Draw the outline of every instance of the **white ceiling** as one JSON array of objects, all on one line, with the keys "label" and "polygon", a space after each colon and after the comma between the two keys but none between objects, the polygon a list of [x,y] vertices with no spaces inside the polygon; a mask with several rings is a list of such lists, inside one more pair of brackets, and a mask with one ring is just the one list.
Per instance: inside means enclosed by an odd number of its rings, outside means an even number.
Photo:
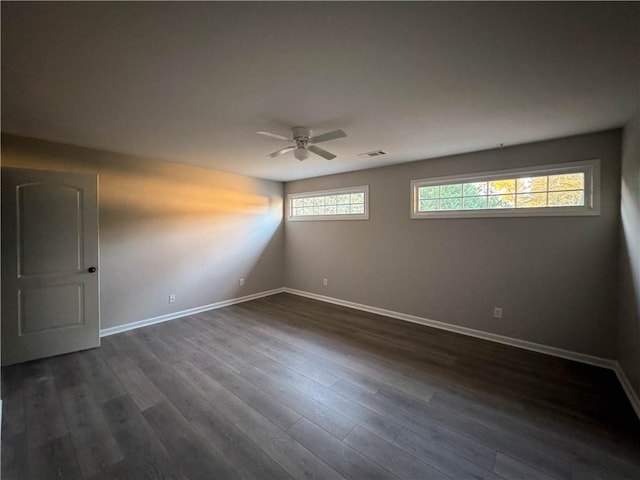
[{"label": "white ceiling", "polygon": [[[283,181],[398,163],[606,129],[623,125],[638,105],[640,78],[640,3],[492,3],[348,2],[112,3],[2,2],[2,131]],[[310,126],[316,134],[340,128],[350,136],[321,145],[339,156],[330,162],[314,155],[302,163],[289,154],[272,160],[264,155],[285,146],[284,142],[254,134],[258,129],[284,133],[293,125]],[[382,148],[390,154],[376,159],[363,159],[356,154]]]}]

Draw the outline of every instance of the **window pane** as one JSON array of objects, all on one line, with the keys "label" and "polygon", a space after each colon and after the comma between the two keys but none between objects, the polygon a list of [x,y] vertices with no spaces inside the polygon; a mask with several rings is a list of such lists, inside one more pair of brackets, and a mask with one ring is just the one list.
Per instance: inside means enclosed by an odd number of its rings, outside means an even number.
[{"label": "window pane", "polygon": [[[504,170],[492,172],[480,172],[473,174],[429,178],[411,181],[413,209],[412,218],[429,217],[457,218],[492,216],[537,216],[565,214],[569,216],[576,215],[599,215],[598,204],[590,205],[590,194],[585,188],[598,187],[597,167],[598,161],[585,161],[572,164],[537,166],[525,169]],[[559,211],[552,212],[548,210],[555,207],[567,207]],[[517,208],[520,212],[510,211]],[[598,198],[595,192],[593,197]]]},{"label": "window pane", "polygon": [[337,199],[335,195],[331,195],[326,197],[325,204],[328,205],[335,205]]},{"label": "window pane", "polygon": [[580,172],[580,173],[565,174],[557,175],[549,175],[549,191],[568,190],[584,190],[584,173]]},{"label": "window pane", "polygon": [[419,200],[419,211],[437,211],[439,203],[437,199],[422,199],[424,200]]},{"label": "window pane", "polygon": [[504,179],[502,180],[496,180],[488,182],[489,188],[489,194],[502,194],[515,193],[516,183],[515,179]]},{"label": "window pane", "polygon": [[305,216],[312,215],[313,213],[313,207],[311,207],[305,206],[303,209],[303,215]]},{"label": "window pane", "polygon": [[337,214],[349,214],[350,212],[350,206],[348,205],[337,205]]},{"label": "window pane", "polygon": [[418,189],[419,193],[419,199],[432,199],[437,198],[439,197],[439,193],[440,187],[438,186],[430,186],[428,187],[421,187]]},{"label": "window pane", "polygon": [[584,206],[584,192],[580,190],[576,191],[549,192],[549,197],[548,201],[549,205],[554,207],[559,206]]},{"label": "window pane", "polygon": [[463,190],[464,196],[479,196],[487,194],[487,182],[476,182],[472,183],[467,183],[463,184]]},{"label": "window pane", "polygon": [[302,199],[293,199],[292,203],[292,207],[295,208],[303,206],[303,202]]},{"label": "window pane", "polygon": [[334,205],[330,205],[332,206],[326,206],[325,209],[325,214],[328,215],[335,215],[336,213],[336,206]]},{"label": "window pane", "polygon": [[295,216],[299,216],[303,215],[303,208],[296,208],[292,211],[294,212],[293,215]]},{"label": "window pane", "polygon": [[532,208],[547,207],[547,192],[541,193],[519,194],[516,197],[516,208]]},{"label": "window pane", "polygon": [[353,214],[363,214],[364,212],[364,204],[360,203],[361,204],[352,204],[351,206],[350,213]]},{"label": "window pane", "polygon": [[505,195],[494,195],[488,197],[488,204],[489,208],[515,208],[515,195],[511,194],[507,194]]},{"label": "window pane", "polygon": [[304,198],[303,200],[304,206],[312,206],[313,204],[313,198]]},{"label": "window pane", "polygon": [[[462,197],[455,197],[453,198],[444,198],[440,199],[440,210],[458,210],[462,209]],[[460,187],[460,185],[457,186]]]},{"label": "window pane", "polygon": [[445,185],[441,186],[440,193],[441,197],[462,197],[462,184],[456,184],[454,185]]},{"label": "window pane", "polygon": [[547,190],[547,184],[548,176],[541,176],[539,177],[531,177],[521,178],[517,180],[517,192],[520,193],[539,192],[543,192]]},{"label": "window pane", "polygon": [[324,197],[315,197],[313,198],[314,202],[314,206],[319,206],[324,205]]},{"label": "window pane", "polygon": [[487,196],[478,196],[476,197],[464,197],[464,203],[463,208],[468,210],[469,209],[487,209]]},{"label": "window pane", "polygon": [[348,194],[344,194],[340,195],[337,195],[337,203],[340,204],[349,204],[350,202],[350,195]]},{"label": "window pane", "polygon": [[350,202],[353,203],[364,203],[364,193],[352,193],[350,196]]}]

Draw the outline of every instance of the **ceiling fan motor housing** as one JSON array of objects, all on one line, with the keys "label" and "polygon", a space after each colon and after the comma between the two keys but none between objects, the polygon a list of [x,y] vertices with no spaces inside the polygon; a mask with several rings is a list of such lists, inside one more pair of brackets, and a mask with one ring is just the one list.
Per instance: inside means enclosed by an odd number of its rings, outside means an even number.
[{"label": "ceiling fan motor housing", "polygon": [[312,133],[310,129],[306,127],[301,127],[297,126],[299,127],[293,127],[292,130],[292,136],[293,138],[297,143],[298,139],[308,139],[311,137],[311,133]]}]

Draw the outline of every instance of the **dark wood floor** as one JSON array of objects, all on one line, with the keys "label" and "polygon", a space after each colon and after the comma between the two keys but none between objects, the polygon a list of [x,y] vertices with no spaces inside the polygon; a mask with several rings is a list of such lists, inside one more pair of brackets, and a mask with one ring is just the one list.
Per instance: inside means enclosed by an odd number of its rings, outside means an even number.
[{"label": "dark wood floor", "polygon": [[3,369],[2,479],[122,479],[306,478],[497,479],[640,479],[640,425],[612,372],[307,299],[283,294],[105,338],[101,348]]}]

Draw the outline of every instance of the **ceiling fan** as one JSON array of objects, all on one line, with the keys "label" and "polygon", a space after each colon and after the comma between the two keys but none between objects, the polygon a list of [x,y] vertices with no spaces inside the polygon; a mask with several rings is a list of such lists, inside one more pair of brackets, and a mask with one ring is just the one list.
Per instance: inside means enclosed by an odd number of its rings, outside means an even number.
[{"label": "ceiling fan", "polygon": [[309,157],[309,151],[328,160],[336,159],[335,155],[315,145],[326,141],[342,138],[348,136],[343,130],[336,130],[312,137],[312,131],[307,127],[302,127],[298,126],[292,128],[290,136],[287,137],[266,131],[258,131],[257,134],[289,142],[293,142],[296,144],[281,149],[268,155],[268,157],[274,158],[292,151],[294,151],[295,158],[302,161]]}]

